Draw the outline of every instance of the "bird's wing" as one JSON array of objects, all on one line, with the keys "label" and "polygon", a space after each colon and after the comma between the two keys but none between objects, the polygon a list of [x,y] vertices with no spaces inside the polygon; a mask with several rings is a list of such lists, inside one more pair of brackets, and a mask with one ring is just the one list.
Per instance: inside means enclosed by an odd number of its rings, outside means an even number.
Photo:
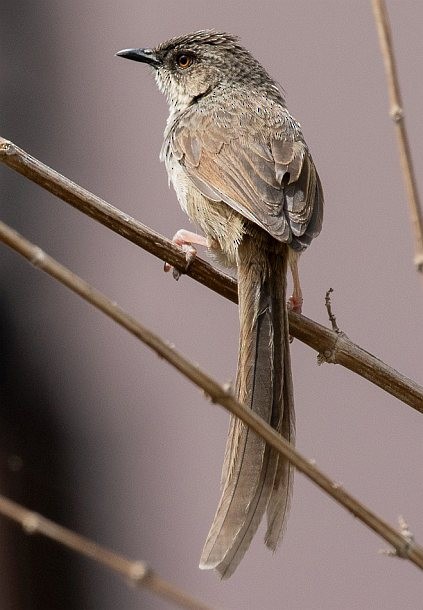
[{"label": "bird's wing", "polygon": [[245,217],[254,222],[279,241],[286,242],[300,250],[305,248],[320,231],[322,219],[323,197],[318,175],[311,157],[299,131],[292,128],[292,118],[282,108],[279,123],[269,124],[264,120],[250,119],[250,125],[234,112],[207,113],[198,105],[193,107],[178,120],[170,134],[170,149],[172,154],[180,163],[200,192],[210,199],[224,202]]}]

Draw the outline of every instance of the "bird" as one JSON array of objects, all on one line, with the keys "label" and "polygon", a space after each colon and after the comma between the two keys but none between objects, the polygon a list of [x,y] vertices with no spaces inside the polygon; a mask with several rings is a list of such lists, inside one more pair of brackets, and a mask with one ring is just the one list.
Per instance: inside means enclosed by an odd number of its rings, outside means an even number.
[{"label": "bird", "polygon": [[[157,85],[168,101],[169,113],[160,155],[182,208],[203,234],[181,229],[174,235],[174,242],[184,248],[188,257],[196,254],[195,245],[205,245],[219,261],[237,272],[240,329],[237,371],[234,389],[236,398],[247,408],[257,413],[290,443],[295,443],[295,422],[288,320],[288,307],[300,313],[303,301],[298,270],[298,257],[321,231],[324,199],[320,179],[300,125],[287,110],[283,89],[233,34],[207,29],[172,38],[153,48],[131,48],[120,51],[115,55],[147,64],[153,71]],[[292,494],[293,468],[287,461],[236,417],[231,416],[221,478],[221,497],[201,555],[200,569],[215,569],[221,578],[230,578],[245,554],[265,514],[267,518],[265,545],[274,552],[284,531]],[[287,269],[289,265],[293,280],[293,295],[287,300]]]}]

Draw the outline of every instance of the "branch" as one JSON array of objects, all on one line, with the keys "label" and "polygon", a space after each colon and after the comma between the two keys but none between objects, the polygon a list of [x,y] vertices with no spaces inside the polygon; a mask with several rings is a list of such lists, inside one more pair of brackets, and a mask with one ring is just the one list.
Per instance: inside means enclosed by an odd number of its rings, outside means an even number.
[{"label": "branch", "polygon": [[332,480],[301,454],[253,411],[243,406],[225,389],[212,378],[180,354],[170,345],[154,334],[125,312],[117,305],[93,287],[3,223],[0,222],[0,239],[10,247],[30,261],[34,265],[59,281],[114,320],[149,347],[160,357],[164,359],[206,393],[213,403],[217,403],[241,420],[252,429],[280,454],[290,461],[295,467],[335,500],[342,505],[375,532],[391,544],[399,557],[406,558],[423,570],[423,548],[393,528]]},{"label": "branch", "polygon": [[[185,255],[180,248],[167,239],[115,207],[70,180],[36,159],[12,143],[0,137],[0,161],[93,219],[99,222],[123,237],[176,268],[181,269],[185,274],[186,260]],[[199,282],[225,297],[236,302],[237,296],[236,282],[224,274],[217,271],[209,264],[196,257],[190,266],[187,274]]]},{"label": "branch", "polygon": [[381,51],[383,57],[390,101],[390,115],[395,124],[400,155],[400,161],[404,178],[409,204],[409,209],[415,244],[415,256],[414,261],[417,271],[423,273],[423,219],[416,181],[407,134],[394,53],[388,14],[384,0],[372,0],[373,11],[376,23]]},{"label": "branch", "polygon": [[338,334],[341,332],[337,324],[336,320],[336,316],[333,314],[330,294],[333,292],[333,288],[329,288],[326,293],[325,298],[325,304],[327,311],[329,320],[331,324],[332,328],[333,331]]},{"label": "branch", "polygon": [[[0,160],[14,170],[36,183],[82,212],[159,258],[169,263],[176,268],[185,269],[186,265],[185,254],[169,240],[144,225],[68,179],[5,139],[0,138]],[[339,364],[360,375],[423,414],[423,388],[411,380],[355,344],[344,334],[338,334],[304,316],[289,311],[290,334],[317,351],[321,361]],[[237,303],[237,285],[235,280],[217,270],[197,256],[187,270],[186,274],[229,300]]]},{"label": "branch", "polygon": [[0,513],[14,521],[21,524],[26,533],[31,534],[39,533],[79,553],[92,559],[128,579],[130,583],[138,587],[145,587],[162,598],[172,602],[179,607],[191,610],[210,610],[212,609],[163,579],[144,562],[140,561],[132,561],[123,556],[113,552],[84,537],[45,518],[0,495]]}]

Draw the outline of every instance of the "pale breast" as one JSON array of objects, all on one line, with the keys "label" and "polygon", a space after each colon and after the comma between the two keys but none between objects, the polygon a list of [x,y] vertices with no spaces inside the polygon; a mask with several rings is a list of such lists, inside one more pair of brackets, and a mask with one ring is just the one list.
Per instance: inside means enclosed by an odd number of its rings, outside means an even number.
[{"label": "pale breast", "polygon": [[236,265],[236,253],[245,231],[244,218],[223,202],[212,201],[204,196],[195,186],[179,162],[169,153],[163,155],[170,182],[173,186],[182,209],[186,212],[192,222],[196,223],[210,240],[210,246],[212,250],[220,249],[226,260],[224,262],[229,265]]}]

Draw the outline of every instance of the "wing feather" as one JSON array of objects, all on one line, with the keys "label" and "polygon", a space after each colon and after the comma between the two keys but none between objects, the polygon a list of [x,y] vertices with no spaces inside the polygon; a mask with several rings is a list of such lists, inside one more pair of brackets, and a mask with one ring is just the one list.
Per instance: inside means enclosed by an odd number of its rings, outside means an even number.
[{"label": "wing feather", "polygon": [[[320,231],[323,201],[321,187],[314,164],[298,128],[294,129],[294,122],[283,117],[271,122],[264,117],[257,127],[257,116],[250,120],[256,121],[253,129],[249,129],[243,112],[238,117],[235,111],[222,110],[207,113],[197,104],[179,118],[171,132],[169,152],[177,159],[201,193],[213,201],[223,201],[239,213],[254,222],[280,241],[289,243],[296,249],[304,249],[315,235]],[[285,130],[281,130],[281,125],[285,125]],[[280,112],[287,112],[281,107]]]}]

